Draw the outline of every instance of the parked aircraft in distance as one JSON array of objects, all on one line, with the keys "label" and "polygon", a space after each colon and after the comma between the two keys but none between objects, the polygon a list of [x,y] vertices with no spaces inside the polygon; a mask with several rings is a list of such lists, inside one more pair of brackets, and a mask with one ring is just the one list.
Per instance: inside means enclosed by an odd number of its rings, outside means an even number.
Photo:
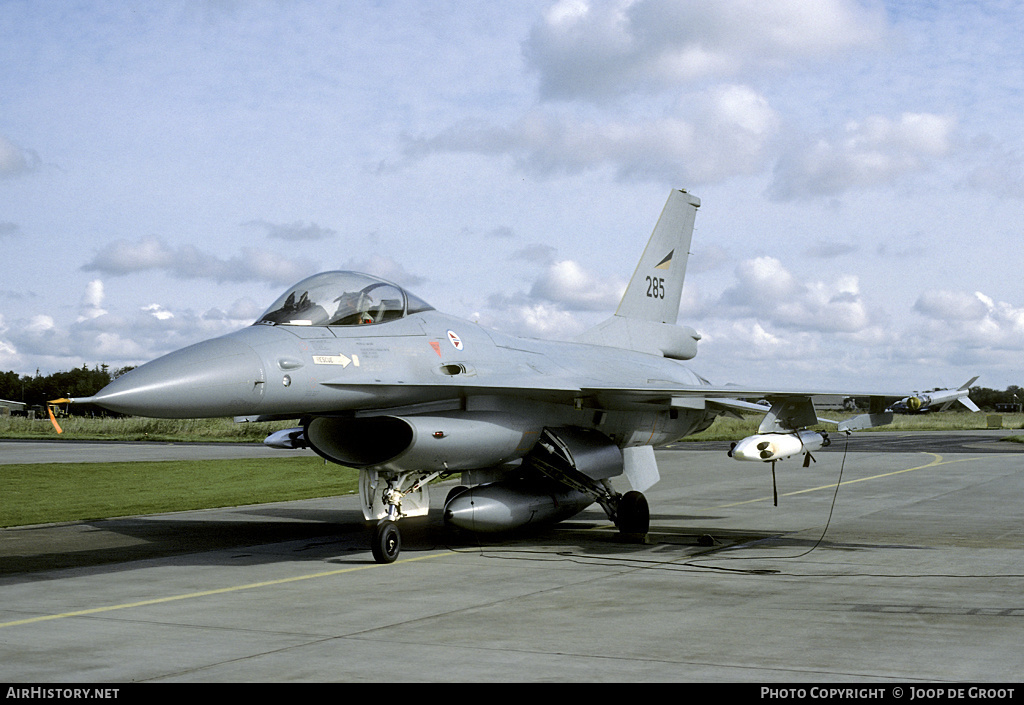
[{"label": "parked aircraft in distance", "polygon": [[[615,314],[569,343],[512,337],[443,313],[397,284],[364,274],[336,271],[317,274],[289,288],[249,327],[163,356],[116,379],[93,397],[74,399],[132,415],[175,418],[234,416],[256,421],[296,419],[297,426],[271,434],[264,442],[278,448],[308,447],[331,462],[359,469],[359,491],[364,519],[375,524],[371,546],[375,561],[392,563],[400,552],[399,519],[427,514],[430,481],[459,473],[463,484],[450,492],[443,507],[446,523],[474,532],[501,532],[568,518],[597,502],[624,536],[638,538],[649,531],[649,509],[644,493],[660,479],[653,449],[709,427],[718,415],[757,412],[765,415],[757,434],[735,444],[733,458],[766,462],[810,452],[829,442],[825,433],[808,429],[820,423],[811,396],[836,394],[871,398],[869,412],[837,425],[842,432],[891,422],[887,406],[908,394],[808,388],[797,391],[712,385],[682,363],[695,357],[700,336],[692,327],[676,325],[698,199],[682,190],[673,190]],[[620,494],[610,482],[623,474],[632,489]],[[963,388],[939,399],[967,401]]]}]

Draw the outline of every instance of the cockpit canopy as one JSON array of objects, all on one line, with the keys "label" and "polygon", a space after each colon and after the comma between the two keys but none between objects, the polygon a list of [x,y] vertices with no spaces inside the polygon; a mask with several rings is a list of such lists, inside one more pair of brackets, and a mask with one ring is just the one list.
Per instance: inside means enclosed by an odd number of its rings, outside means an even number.
[{"label": "cockpit canopy", "polygon": [[293,286],[284,294],[257,320],[255,324],[317,326],[348,326],[385,323],[415,313],[434,309],[430,305],[395,284],[369,275],[346,271],[331,271],[312,276]]}]

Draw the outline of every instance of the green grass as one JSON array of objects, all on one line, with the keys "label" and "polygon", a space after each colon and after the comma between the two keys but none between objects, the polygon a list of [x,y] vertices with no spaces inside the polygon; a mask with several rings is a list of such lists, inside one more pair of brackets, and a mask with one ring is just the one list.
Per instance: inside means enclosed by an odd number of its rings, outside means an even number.
[{"label": "green grass", "polygon": [[348,494],[357,490],[357,471],[332,464],[325,464],[322,458],[305,456],[300,458],[143,462],[30,464],[0,465],[0,485],[3,489],[3,500],[0,504],[0,526],[4,527],[229,506],[235,506]]},{"label": "green grass", "polygon": [[196,419],[155,419],[136,417],[117,418],[65,417],[56,419],[64,432],[59,435],[48,418],[30,420],[26,417],[0,417],[0,438],[25,439],[48,439],[59,438],[75,440],[198,442],[262,442],[265,437],[276,430],[298,426],[298,421],[266,423],[236,423],[230,418]]}]

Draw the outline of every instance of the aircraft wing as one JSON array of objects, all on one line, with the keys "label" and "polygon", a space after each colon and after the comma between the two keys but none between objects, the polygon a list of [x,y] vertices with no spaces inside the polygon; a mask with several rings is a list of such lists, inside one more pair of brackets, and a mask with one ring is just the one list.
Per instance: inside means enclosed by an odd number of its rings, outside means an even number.
[{"label": "aircraft wing", "polygon": [[[401,384],[390,383],[353,385],[345,382],[347,390],[361,390],[378,401],[377,410],[363,413],[390,413],[395,407],[422,406],[433,408],[437,405],[471,396],[488,395],[513,396],[520,399],[591,406],[608,410],[681,409],[708,410],[735,415],[740,412],[763,413],[776,419],[790,419],[782,428],[810,426],[819,422],[813,409],[812,396],[841,396],[869,398],[871,415],[881,414],[892,402],[906,398],[906,393],[867,391],[840,391],[828,389],[793,390],[761,388],[694,386],[579,386],[555,378],[539,386],[535,377],[522,379],[511,377],[484,385],[470,384],[447,385]],[[754,403],[750,400],[767,400],[772,407]],[[879,417],[870,426],[888,422]]]},{"label": "aircraft wing", "polygon": [[[610,410],[679,409],[699,410],[704,409],[734,416],[743,411],[766,414],[758,432],[788,431],[815,425],[822,422],[837,423],[840,431],[852,431],[891,423],[892,413],[885,411],[896,402],[959,402],[971,410],[978,409],[968,397],[968,384],[956,389],[936,390],[928,397],[918,397],[902,392],[870,390],[841,390],[818,388],[800,390],[727,386],[654,385],[629,387],[613,386],[578,386],[569,381],[552,378],[539,386],[536,377],[518,377],[513,375],[487,384],[430,385],[389,383],[358,385],[344,384],[350,390],[361,388],[380,402],[377,413],[398,407],[441,404],[477,395],[496,395],[556,403],[567,403]],[[868,413],[840,422],[818,418],[812,398],[837,396],[869,399]],[[771,407],[755,403],[751,400],[767,400]]]},{"label": "aircraft wing", "polygon": [[[891,423],[892,414],[885,409],[894,402],[906,398],[905,393],[870,391],[841,391],[826,389],[793,390],[785,389],[727,387],[680,387],[636,388],[594,387],[581,389],[582,396],[596,398],[601,405],[616,408],[634,408],[638,405],[665,405],[681,409],[709,409],[733,415],[744,411],[766,414],[758,433],[791,431],[824,422],[837,423],[840,431],[852,431]],[[833,396],[869,398],[869,412],[842,422],[835,422],[819,418],[814,408],[813,397]],[[752,403],[750,399],[767,400],[772,406]]]}]

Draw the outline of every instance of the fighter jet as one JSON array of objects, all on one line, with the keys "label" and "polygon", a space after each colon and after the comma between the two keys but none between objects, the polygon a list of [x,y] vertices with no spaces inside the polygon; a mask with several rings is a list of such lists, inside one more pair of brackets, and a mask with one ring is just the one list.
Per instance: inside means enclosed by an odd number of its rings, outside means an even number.
[{"label": "fighter jet", "polygon": [[[296,419],[296,427],[270,434],[265,443],[278,448],[309,448],[330,462],[358,469],[362,514],[374,527],[370,546],[376,562],[393,563],[401,549],[400,520],[428,513],[430,481],[459,474],[462,484],[449,492],[443,508],[446,523],[471,532],[503,532],[571,517],[596,502],[626,538],[642,538],[649,530],[649,508],[644,493],[660,479],[654,448],[708,428],[718,415],[751,412],[766,414],[757,435],[738,442],[730,454],[736,459],[769,462],[815,450],[828,442],[826,433],[809,429],[820,423],[811,396],[822,394],[871,397],[870,412],[838,425],[843,432],[890,422],[887,404],[908,395],[819,389],[793,391],[713,385],[683,364],[696,356],[700,336],[692,327],[676,325],[695,217],[701,201],[681,189],[672,191],[615,314],[571,343],[513,337],[443,313],[395,283],[352,271],[325,271],[288,288],[250,327],[163,356],[116,379],[92,397],[75,399],[131,415],[176,418],[232,416],[257,421]],[[612,486],[623,475],[631,488],[622,494]],[[770,407],[751,402],[768,399]]]}]

